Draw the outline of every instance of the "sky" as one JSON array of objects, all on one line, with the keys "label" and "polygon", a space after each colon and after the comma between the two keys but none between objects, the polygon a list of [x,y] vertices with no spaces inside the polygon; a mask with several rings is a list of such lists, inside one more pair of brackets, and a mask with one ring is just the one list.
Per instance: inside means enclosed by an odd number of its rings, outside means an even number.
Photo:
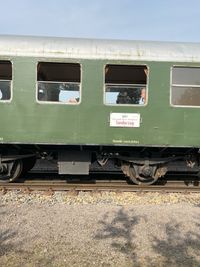
[{"label": "sky", "polygon": [[0,0],[0,34],[47,36],[73,37],[107,39],[167,41],[190,42],[200,42],[200,0],[5,0]]}]

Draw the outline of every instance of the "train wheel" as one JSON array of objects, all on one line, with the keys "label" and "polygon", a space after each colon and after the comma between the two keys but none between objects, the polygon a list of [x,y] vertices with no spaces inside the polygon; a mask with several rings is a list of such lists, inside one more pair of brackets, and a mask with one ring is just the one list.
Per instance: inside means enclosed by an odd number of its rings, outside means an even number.
[{"label": "train wheel", "polygon": [[16,180],[21,175],[23,168],[23,164],[22,160],[17,160],[12,162],[6,163],[1,165],[0,170],[0,182],[12,182]]},{"label": "train wheel", "polygon": [[[150,185],[156,182],[160,176],[158,174],[157,176],[159,168],[155,167],[151,168],[153,167],[139,166],[135,165],[135,167],[130,163],[126,162],[128,163],[123,163],[121,168],[124,174],[128,177],[129,177],[132,182],[138,185]],[[154,175],[155,174],[157,175]]]},{"label": "train wheel", "polygon": [[155,176],[155,178],[151,176],[147,175],[148,176],[140,175],[136,176],[136,173],[134,167],[130,166],[129,171],[130,176],[129,177],[131,180],[132,181],[136,184],[139,185],[150,185],[154,183],[158,180],[158,176],[157,179]]},{"label": "train wheel", "polygon": [[17,180],[17,178],[21,175],[23,168],[23,164],[22,160],[19,160],[15,161],[12,169],[11,174],[9,178],[9,181],[12,182],[16,180]]}]

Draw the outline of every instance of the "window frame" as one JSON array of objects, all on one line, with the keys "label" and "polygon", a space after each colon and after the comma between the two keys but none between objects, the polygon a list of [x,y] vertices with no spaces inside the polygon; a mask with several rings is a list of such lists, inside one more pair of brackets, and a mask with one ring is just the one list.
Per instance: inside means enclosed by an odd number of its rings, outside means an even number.
[{"label": "window frame", "polygon": [[0,98],[0,103],[11,103],[13,99],[13,86],[14,70],[13,65],[14,65],[12,60],[10,59],[4,59],[6,58],[2,59],[0,57],[0,62],[3,61],[7,61],[11,63],[11,73],[12,71],[11,76],[12,79],[10,80],[1,80],[0,78],[0,81],[9,81],[10,83],[10,99],[6,100],[1,100]]},{"label": "window frame", "polygon": [[[150,69],[148,65],[144,63],[144,64],[128,64],[113,63],[107,62],[103,67],[103,103],[105,106],[109,106],[116,107],[116,106],[123,107],[141,107],[139,108],[146,107],[148,105],[149,95],[149,77]],[[116,104],[110,104],[106,103],[106,86],[107,84],[105,82],[106,75],[105,70],[107,65],[130,66],[143,66],[147,68],[148,73],[146,81],[146,103],[141,105],[142,104],[120,104],[114,103]],[[130,85],[128,84],[120,84],[123,85]]]},{"label": "window frame", "polygon": [[[36,62],[35,73],[35,89],[36,87],[35,94],[35,98],[37,103],[40,104],[45,104],[63,105],[76,106],[81,104],[82,100],[82,65],[80,62],[70,61],[65,61],[47,60],[41,59]],[[71,64],[79,64],[80,68],[80,83],[76,82],[72,82],[75,84],[75,83],[79,84],[79,93],[80,97],[79,98],[79,102],[75,103],[66,102],[58,101],[43,101],[38,99],[38,82],[43,82],[54,83],[57,81],[38,81],[38,64],[40,63],[54,63]],[[59,83],[64,83],[62,82],[56,82]]]},{"label": "window frame", "polygon": [[189,87],[187,86],[195,87],[200,89],[200,85],[198,86],[192,85],[186,84],[188,85],[178,84],[173,84],[172,81],[173,72],[173,68],[179,67],[186,68],[199,68],[200,70],[200,66],[183,65],[179,65],[175,64],[177,65],[172,65],[170,69],[170,106],[174,107],[175,108],[200,108],[200,104],[199,106],[185,105],[176,105],[172,103],[172,92],[173,88],[171,87]]}]

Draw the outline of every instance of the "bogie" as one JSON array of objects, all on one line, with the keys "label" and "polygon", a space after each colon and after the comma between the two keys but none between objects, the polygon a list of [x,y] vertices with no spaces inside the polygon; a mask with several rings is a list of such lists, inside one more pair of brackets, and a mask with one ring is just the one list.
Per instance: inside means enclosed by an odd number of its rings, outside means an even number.
[{"label": "bogie", "polygon": [[23,169],[23,161],[21,160],[14,160],[16,161],[12,161],[5,163],[1,164],[0,167],[0,182],[12,182],[17,180],[21,174]]}]

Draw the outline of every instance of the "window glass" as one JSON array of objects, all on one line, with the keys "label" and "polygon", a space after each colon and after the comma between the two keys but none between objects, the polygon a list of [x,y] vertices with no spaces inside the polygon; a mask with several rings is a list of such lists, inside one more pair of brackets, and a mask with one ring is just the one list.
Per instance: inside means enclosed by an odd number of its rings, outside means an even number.
[{"label": "window glass", "polygon": [[172,82],[173,84],[186,85],[200,85],[200,68],[184,67],[174,67],[173,69]]},{"label": "window glass", "polygon": [[172,70],[172,75],[171,96],[171,102],[173,105],[188,106],[200,106],[200,68],[194,67],[173,67]]},{"label": "window glass", "polygon": [[80,64],[72,63],[59,63],[42,62],[38,63],[37,78],[38,84],[37,93],[38,101],[58,102],[62,102],[72,104],[76,104],[80,102]]},{"label": "window glass", "polygon": [[105,70],[105,103],[113,105],[117,104],[130,105],[145,105],[147,101],[147,79],[148,71],[146,66],[142,66],[118,65],[106,65]]},{"label": "window glass", "polygon": [[11,99],[11,90],[12,72],[12,65],[10,61],[0,61],[0,101],[6,101]]}]

